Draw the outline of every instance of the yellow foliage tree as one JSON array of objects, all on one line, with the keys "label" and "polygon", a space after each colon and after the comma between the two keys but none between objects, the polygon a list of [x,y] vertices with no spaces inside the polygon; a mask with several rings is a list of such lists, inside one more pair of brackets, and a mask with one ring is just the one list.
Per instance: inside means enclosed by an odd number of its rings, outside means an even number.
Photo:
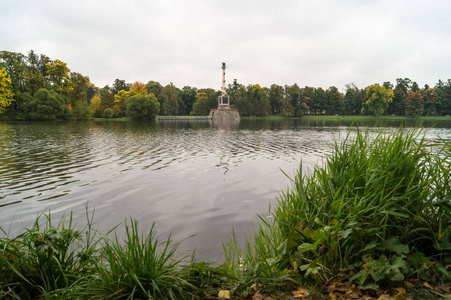
[{"label": "yellow foliage tree", "polygon": [[91,99],[89,107],[91,111],[92,115],[94,115],[100,110],[101,102],[101,98],[97,95],[96,95],[91,98]]},{"label": "yellow foliage tree", "polygon": [[115,105],[113,106],[113,110],[114,110],[117,116],[121,116],[126,113],[124,112],[125,106],[125,104],[127,100],[130,96],[131,92],[123,90],[119,90],[115,96],[114,94],[115,101]]},{"label": "yellow foliage tree", "polygon": [[0,114],[4,113],[5,112],[7,107],[11,104],[11,101],[14,101],[13,96],[14,98],[14,93],[12,89],[12,85],[11,78],[9,78],[5,68],[1,68],[0,71]]},{"label": "yellow foliage tree", "polygon": [[70,70],[67,66],[67,64],[59,60],[56,60],[46,64],[47,71],[46,72],[52,85],[52,87],[58,94],[62,95],[62,94],[66,95],[73,90],[72,83],[70,76]]},{"label": "yellow foliage tree", "polygon": [[147,89],[145,84],[141,82],[137,81],[133,83],[133,84],[130,88],[130,92],[131,94],[136,96],[147,95]]},{"label": "yellow foliage tree", "polygon": [[368,107],[369,111],[374,113],[375,115],[379,115],[383,114],[389,103],[393,101],[394,93],[391,89],[387,89],[383,86],[377,84],[373,84],[367,88],[366,97],[366,101],[365,103]]}]

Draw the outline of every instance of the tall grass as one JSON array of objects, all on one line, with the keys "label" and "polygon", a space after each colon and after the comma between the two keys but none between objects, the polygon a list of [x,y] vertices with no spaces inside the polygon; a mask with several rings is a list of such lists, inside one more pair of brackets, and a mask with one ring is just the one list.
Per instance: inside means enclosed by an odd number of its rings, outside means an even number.
[{"label": "tall grass", "polygon": [[139,233],[137,221],[132,221],[126,225],[126,234],[123,243],[116,235],[114,240],[106,240],[102,248],[101,264],[99,264],[92,282],[88,285],[89,297],[103,299],[187,299],[194,295],[195,287],[184,278],[181,266],[185,257],[177,259],[175,254],[179,243],[174,243],[170,238],[162,242],[159,242],[153,225],[147,234]]},{"label": "tall grass", "polygon": [[14,299],[32,299],[42,297],[49,299],[67,297],[71,294],[73,285],[89,273],[95,262],[94,255],[96,243],[91,236],[91,225],[85,230],[76,230],[71,214],[67,222],[64,216],[57,224],[53,224],[51,213],[38,216],[33,226],[14,238],[7,237],[0,240],[0,297],[6,297]]},{"label": "tall grass", "polygon": [[357,128],[353,136],[350,131],[342,140],[335,141],[332,154],[325,159],[322,166],[317,166],[310,175],[304,175],[301,168],[292,179],[293,186],[280,194],[277,206],[271,210],[275,222],[262,222],[259,231],[254,235],[255,243],[242,249],[232,243],[228,244],[230,252],[240,253],[244,260],[278,258],[279,268],[291,268],[303,280],[311,278],[318,282],[325,281],[338,274],[346,274],[350,280],[359,283],[361,287],[376,288],[378,284],[402,280],[413,275],[431,280],[435,272],[446,277],[451,278],[445,266],[451,262],[451,173],[451,147],[447,141],[432,142],[425,139],[425,131],[419,128],[406,130],[402,128],[388,133],[381,131],[375,135]]}]

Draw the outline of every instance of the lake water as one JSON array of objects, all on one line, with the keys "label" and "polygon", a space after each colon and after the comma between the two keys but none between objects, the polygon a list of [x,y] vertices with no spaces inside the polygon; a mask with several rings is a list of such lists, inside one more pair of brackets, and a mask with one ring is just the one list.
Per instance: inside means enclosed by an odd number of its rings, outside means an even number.
[{"label": "lake water", "polygon": [[[340,130],[345,133],[352,124],[327,121],[281,120],[275,121],[243,120],[236,126],[215,126],[204,120],[191,121],[125,122],[60,122],[0,123],[0,226],[13,234],[32,223],[39,213],[51,211],[53,219],[58,219],[63,213],[67,215],[72,211],[79,225],[86,225],[85,206],[89,201],[90,212],[95,208],[94,224],[103,233],[130,217],[137,219],[142,230],[148,230],[154,222],[161,240],[171,235],[178,242],[194,234],[182,243],[181,250],[195,250],[198,260],[219,261],[223,259],[222,242],[227,240],[232,228],[242,238],[258,220],[257,214],[267,218],[270,203],[275,204],[279,192],[289,186],[290,182],[283,172],[292,175],[302,161],[305,172],[321,161],[322,156],[330,152],[329,145]],[[438,122],[427,134],[430,139],[441,137],[451,140],[451,122]],[[377,131],[380,124],[371,123],[363,124]],[[124,231],[120,225],[117,231],[120,237]],[[397,121],[384,126],[400,126]],[[426,127],[434,124],[424,123]]]}]

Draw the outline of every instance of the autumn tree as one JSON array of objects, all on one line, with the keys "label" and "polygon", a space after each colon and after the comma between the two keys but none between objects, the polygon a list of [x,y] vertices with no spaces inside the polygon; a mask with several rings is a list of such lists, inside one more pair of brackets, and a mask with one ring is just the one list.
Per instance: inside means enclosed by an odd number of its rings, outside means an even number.
[{"label": "autumn tree", "polygon": [[407,114],[410,116],[419,116],[423,114],[424,105],[423,104],[423,98],[419,90],[418,89],[415,91],[410,91],[407,98]]},{"label": "autumn tree", "polygon": [[139,96],[143,95],[147,95],[148,94],[147,89],[145,84],[139,81],[137,81],[133,83],[133,84],[130,88],[130,95]]},{"label": "autumn tree", "polygon": [[148,120],[154,120],[156,116],[159,112],[160,106],[159,102],[153,94],[148,95],[132,96],[128,98],[126,107],[127,116],[133,119]]},{"label": "autumn tree", "polygon": [[67,96],[69,92],[73,89],[72,83],[70,79],[70,70],[67,66],[67,64],[57,59],[53,61],[46,64],[47,74],[48,75],[51,88],[59,94],[63,96]]},{"label": "autumn tree", "polygon": [[26,62],[24,54],[12,52],[7,51],[0,51],[0,61],[2,61],[2,67],[5,68],[9,78],[11,78],[11,83],[15,101],[13,103],[14,108],[17,109],[22,106],[22,96],[27,90],[26,86],[27,82],[26,78],[27,70]]},{"label": "autumn tree", "polygon": [[96,95],[94,95],[91,99],[89,106],[90,112],[91,110],[91,114],[97,117],[98,116],[100,116],[101,112],[100,113],[101,104],[101,100],[100,96]]},{"label": "autumn tree", "polygon": [[376,115],[380,115],[383,114],[388,105],[392,100],[394,96],[393,90],[389,89],[388,90],[383,86],[376,84],[367,87],[366,97],[366,101],[365,103],[368,107],[368,111]]},{"label": "autumn tree", "polygon": [[434,88],[429,88],[424,91],[423,94],[424,112],[426,115],[435,114],[436,112],[436,105],[438,101],[438,95]]},{"label": "autumn tree", "polygon": [[10,105],[13,100],[14,102],[13,96],[14,98],[14,93],[12,87],[11,78],[9,78],[5,68],[1,68],[0,71],[0,114],[3,114]]},{"label": "autumn tree", "polygon": [[120,90],[114,95],[115,103],[112,108],[116,115],[117,116],[119,117],[123,117],[125,114],[125,110],[126,102],[130,96],[131,93],[128,91],[124,90]]}]

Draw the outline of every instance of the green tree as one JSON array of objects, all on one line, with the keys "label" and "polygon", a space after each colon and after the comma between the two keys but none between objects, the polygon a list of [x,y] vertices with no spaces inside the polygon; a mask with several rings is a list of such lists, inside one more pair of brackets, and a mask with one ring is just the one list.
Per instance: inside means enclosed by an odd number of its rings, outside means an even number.
[{"label": "green tree", "polygon": [[281,114],[285,117],[293,117],[295,113],[294,107],[292,105],[289,97],[287,96],[286,96],[282,99],[281,108]]},{"label": "green tree", "polygon": [[268,92],[269,96],[269,99],[271,107],[271,114],[281,114],[282,112],[282,103],[284,96],[284,88],[281,86],[274,84],[272,84]]},{"label": "green tree", "polygon": [[270,111],[271,108],[268,96],[266,90],[259,85],[260,84],[257,84],[248,86],[248,92],[249,98],[251,105],[251,115],[254,116],[258,117],[267,115]]},{"label": "green tree", "polygon": [[367,87],[366,97],[366,101],[365,103],[368,107],[368,111],[376,115],[380,115],[383,114],[388,105],[392,100],[394,96],[393,90],[389,89],[388,90],[383,86],[376,84]]},{"label": "green tree", "polygon": [[[208,98],[208,101],[210,109],[213,109],[218,107],[218,98],[221,94],[221,92],[213,89],[211,88],[204,88],[197,91],[200,93],[206,93]],[[234,103],[233,100],[234,99],[230,100],[230,103],[233,107]]]},{"label": "green tree", "polygon": [[424,109],[424,113],[427,115],[434,114],[438,111],[436,111],[436,107],[438,100],[438,95],[434,88],[429,88],[424,91],[422,97],[423,95]]},{"label": "green tree", "polygon": [[196,88],[192,88],[188,86],[185,86],[179,93],[179,98],[183,104],[184,108],[185,106],[185,110],[182,114],[189,115],[193,109],[193,106],[196,100],[197,90]]},{"label": "green tree", "polygon": [[[234,107],[238,109],[240,113],[241,116],[251,116],[253,112],[251,102],[249,98],[249,88],[247,89],[242,85],[241,84],[235,92],[233,98],[233,103]],[[217,107],[217,99],[215,103]]]},{"label": "green tree", "polygon": [[97,109],[95,117],[101,117],[101,115],[105,109],[109,108],[113,108],[115,104],[115,99],[113,94],[110,90],[109,86],[108,85],[99,90],[100,98],[100,106],[98,110]]},{"label": "green tree", "polygon": [[12,78],[9,78],[5,68],[1,68],[0,71],[0,114],[4,113],[14,99],[13,100],[14,94],[12,86],[11,79]]},{"label": "green tree", "polygon": [[115,80],[112,86],[111,92],[115,95],[121,90],[128,91],[130,90],[131,84],[126,83],[126,81],[125,80],[115,79]]},{"label": "green tree", "polygon": [[335,86],[333,86],[326,90],[326,113],[329,114],[333,115],[337,114],[341,114],[343,109],[343,97],[342,95]]},{"label": "green tree", "polygon": [[324,114],[324,113],[326,110],[326,98],[327,98],[325,90],[321,88],[316,88],[315,91],[314,99],[315,107],[315,114]]},{"label": "green tree", "polygon": [[301,102],[302,104],[303,98],[302,93],[300,88],[296,83],[291,86],[286,85],[285,88],[285,92],[286,96],[289,100],[294,112],[294,116],[298,116],[297,117],[302,115]]},{"label": "green tree", "polygon": [[440,94],[439,94],[441,106],[441,114],[444,115],[451,115],[451,79],[448,79],[446,83],[442,83]]},{"label": "green tree", "polygon": [[315,104],[314,100],[315,96],[315,88],[306,86],[302,89],[303,101],[309,108],[308,111],[309,115],[310,114],[315,111]]},{"label": "green tree", "polygon": [[104,118],[113,118],[115,114],[113,109],[111,108],[107,108],[103,111],[102,116]]},{"label": "green tree", "polygon": [[162,113],[165,115],[178,115],[180,112],[180,107],[178,99],[178,91],[176,87],[171,83],[167,85],[161,90],[160,97],[160,98],[162,102]]},{"label": "green tree", "polygon": [[126,107],[127,116],[133,119],[148,120],[154,120],[160,109],[160,105],[158,101],[155,96],[151,93],[152,94],[137,96],[132,96],[128,98]]},{"label": "green tree", "polygon": [[50,58],[42,54],[39,56],[32,50],[30,50],[25,60],[27,68],[26,75],[25,73],[26,82],[24,86],[26,91],[33,95],[41,88],[50,88],[48,80],[47,69],[47,65],[51,62]]},{"label": "green tree", "polygon": [[410,91],[408,96],[407,99],[407,114],[410,116],[419,116],[423,114],[423,108],[424,110],[423,102],[423,98],[419,90],[418,89],[415,91]]},{"label": "green tree", "polygon": [[39,89],[33,97],[28,93],[24,93],[24,102],[23,106],[27,117],[32,120],[52,120],[63,117],[67,111],[67,107],[63,98],[53,90]]},{"label": "green tree", "polygon": [[345,114],[352,115],[360,115],[363,107],[363,103],[365,95],[365,91],[360,89],[353,83],[350,84],[346,85],[346,92],[344,96],[344,108]]},{"label": "green tree", "polygon": [[72,89],[69,93],[69,102],[71,106],[72,110],[73,117],[77,119],[82,119],[86,118],[89,114],[87,99],[87,87],[89,82],[89,78],[84,76],[79,73],[73,72],[71,75]]},{"label": "green tree", "polygon": [[197,93],[195,97],[195,100],[192,111],[191,111],[190,115],[199,116],[208,115],[210,111],[210,105],[209,101],[208,96],[207,94],[202,92],[203,93]]},{"label": "green tree", "polygon": [[[146,87],[149,95],[150,93],[154,94],[157,99],[161,98],[160,97],[161,89],[162,91],[163,87],[159,82],[153,81],[149,81],[146,85]],[[161,105],[162,105],[161,101],[160,104]]]}]

